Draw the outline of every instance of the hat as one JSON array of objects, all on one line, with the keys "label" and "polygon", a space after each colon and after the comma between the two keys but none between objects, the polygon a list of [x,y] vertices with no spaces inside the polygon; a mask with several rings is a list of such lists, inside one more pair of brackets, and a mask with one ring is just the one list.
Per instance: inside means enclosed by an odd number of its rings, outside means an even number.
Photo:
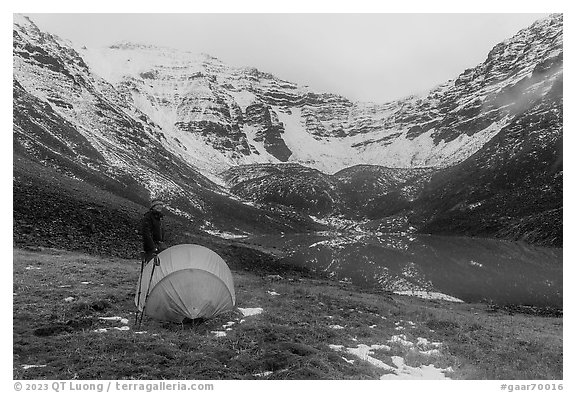
[{"label": "hat", "polygon": [[150,204],[150,207],[151,209],[158,205],[164,205],[163,201],[157,198],[153,198]]}]

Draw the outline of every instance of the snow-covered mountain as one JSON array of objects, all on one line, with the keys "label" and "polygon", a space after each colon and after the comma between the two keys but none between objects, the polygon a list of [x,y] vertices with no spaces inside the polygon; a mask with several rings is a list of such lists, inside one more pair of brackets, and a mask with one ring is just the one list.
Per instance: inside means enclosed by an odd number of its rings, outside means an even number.
[{"label": "snow-covered mountain", "polygon": [[[97,91],[150,132],[160,134],[163,146],[206,174],[217,173],[233,165],[257,163],[295,162],[330,173],[358,164],[370,164],[391,167],[445,167],[462,161],[474,153],[524,109],[517,95],[545,95],[562,69],[533,84],[529,77],[534,70],[562,55],[562,15],[554,15],[538,22],[498,45],[490,52],[485,62],[422,96],[413,96],[386,104],[352,102],[343,97],[327,93],[318,93],[253,68],[230,67],[213,57],[203,54],[198,55],[173,49],[124,43],[98,49],[78,48],[53,36],[44,40],[37,28],[22,16],[15,19],[15,46],[19,38],[47,51],[59,50],[62,54],[60,67],[72,76],[85,75]],[[58,83],[66,73],[54,74],[58,69],[31,65],[25,47],[15,53],[14,76],[26,90],[54,103],[56,110],[89,128],[98,128],[101,118],[83,107],[83,97],[69,96],[67,86]]]},{"label": "snow-covered mountain", "polygon": [[[13,35],[14,119],[14,149],[17,154],[72,177],[95,184],[143,204],[150,195],[167,195],[174,213],[185,216],[233,211],[242,204],[228,193],[230,189],[244,198],[293,206],[293,200],[303,212],[329,214],[346,212],[353,217],[380,217],[400,209],[417,209],[420,226],[431,228],[460,203],[475,204],[464,191],[469,181],[498,195],[505,187],[489,179],[508,172],[510,161],[526,163],[534,157],[545,157],[544,168],[557,159],[561,129],[563,57],[563,15],[550,15],[494,47],[483,63],[420,96],[413,96],[384,104],[354,102],[334,94],[317,92],[253,68],[231,67],[208,55],[123,42],[106,48],[81,48],[39,29],[28,18],[15,14]],[[524,170],[513,173],[525,193],[529,182]],[[557,185],[561,177],[556,170],[553,180],[542,177],[537,181],[544,191],[550,181]],[[554,186],[554,209],[561,208],[561,190]],[[444,187],[448,178],[453,175],[459,187]],[[490,211],[498,218],[508,213],[496,207]],[[361,204],[362,213],[350,208]]]},{"label": "snow-covered mountain", "polygon": [[522,103],[515,100],[518,92],[542,95],[548,91],[556,75],[534,84],[527,84],[526,79],[536,68],[562,54],[562,16],[556,15],[536,23],[493,49],[484,63],[463,73],[457,78],[433,89],[427,95],[410,97],[385,104],[354,102],[333,94],[315,92],[256,69],[231,67],[208,55],[200,55],[171,49],[125,43],[99,49],[79,48],[78,52],[92,72],[111,84],[121,95],[124,103],[145,114],[166,136],[165,146],[206,173],[215,173],[237,164],[295,162],[330,173],[358,164],[368,164],[396,167],[448,166],[460,162],[471,155],[522,111]]},{"label": "snow-covered mountain", "polygon": [[[106,199],[126,200],[146,206],[151,197],[160,197],[166,200],[171,214],[193,222],[195,226],[208,230],[223,228],[235,233],[251,232],[267,228],[278,231],[301,230],[314,225],[311,219],[285,214],[281,218],[243,203],[231,195],[219,185],[203,175],[189,162],[165,147],[169,145],[162,129],[145,114],[132,105],[108,82],[92,73],[78,53],[67,43],[39,29],[26,18],[16,16],[14,26],[13,55],[14,67],[13,94],[14,181],[15,221],[19,222],[22,216],[26,225],[34,225],[59,213],[50,211],[58,208],[48,204],[44,206],[30,205],[40,195],[31,197],[46,180],[53,184],[51,192],[62,194],[87,186],[102,190],[110,195]],[[59,189],[58,175],[77,184]],[[47,172],[38,170],[38,165],[52,170]],[[70,227],[81,225],[75,221]],[[52,200],[53,196],[46,196],[46,200]]]}]

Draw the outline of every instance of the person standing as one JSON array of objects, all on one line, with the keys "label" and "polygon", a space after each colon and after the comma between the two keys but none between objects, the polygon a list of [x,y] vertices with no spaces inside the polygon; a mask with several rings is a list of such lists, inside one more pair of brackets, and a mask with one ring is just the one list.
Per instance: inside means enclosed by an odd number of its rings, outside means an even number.
[{"label": "person standing", "polygon": [[163,211],[165,207],[163,202],[159,199],[156,198],[151,201],[150,208],[145,214],[142,220],[141,225],[142,238],[143,242],[143,247],[145,255],[145,262],[149,261],[154,258],[155,255],[166,249],[165,243],[165,233],[163,219],[164,216]]}]

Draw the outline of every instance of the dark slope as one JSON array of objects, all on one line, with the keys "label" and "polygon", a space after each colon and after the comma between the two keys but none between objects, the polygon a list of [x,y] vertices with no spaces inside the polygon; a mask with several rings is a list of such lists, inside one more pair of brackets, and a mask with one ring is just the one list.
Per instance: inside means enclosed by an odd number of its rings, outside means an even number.
[{"label": "dark slope", "polygon": [[343,198],[347,216],[358,219],[378,219],[399,213],[410,208],[411,203],[418,195],[430,177],[437,170],[429,168],[390,168],[373,165],[357,165],[340,171],[334,174],[333,178],[338,182]]},{"label": "dark slope", "polygon": [[494,237],[525,241],[546,246],[562,246],[563,175],[562,160],[562,122],[563,116],[562,95],[562,78],[557,79],[552,90],[544,96],[534,98],[530,104],[530,109],[515,117],[513,121],[479,151],[461,164],[443,171],[434,176],[416,205],[419,219],[425,221],[421,231],[427,233]]},{"label": "dark slope", "polygon": [[[40,246],[85,251],[98,255],[113,255],[128,258],[138,258],[140,248],[139,221],[148,207],[131,199],[129,194],[123,196],[92,183],[64,175],[56,169],[44,166],[27,156],[16,153],[14,157],[13,178],[13,241],[16,246]],[[202,231],[200,227],[206,220],[210,220],[216,228],[224,228],[232,232],[268,233],[297,232],[322,229],[318,225],[296,214],[259,209],[244,205],[227,197],[208,192],[203,198],[211,201],[206,210],[197,216],[186,218],[170,212],[166,214],[167,237],[169,244],[191,243],[214,244],[225,242]]]},{"label": "dark slope", "polygon": [[223,175],[233,193],[245,199],[262,204],[282,206],[307,214],[322,216],[340,215],[350,219],[378,219],[398,213],[410,208],[411,202],[419,193],[430,176],[436,170],[428,169],[389,168],[373,165],[360,165],[344,169],[333,175],[328,175],[316,170],[296,164],[266,164],[262,165],[244,165],[228,169]]},{"label": "dark slope", "polygon": [[308,168],[298,164],[262,164],[260,165],[247,165],[234,167],[224,172],[223,176],[230,188],[231,192],[245,199],[261,204],[266,204],[274,206],[284,206],[306,214],[321,215],[329,214],[339,210],[341,203],[341,197],[337,185],[331,177],[315,169]]}]

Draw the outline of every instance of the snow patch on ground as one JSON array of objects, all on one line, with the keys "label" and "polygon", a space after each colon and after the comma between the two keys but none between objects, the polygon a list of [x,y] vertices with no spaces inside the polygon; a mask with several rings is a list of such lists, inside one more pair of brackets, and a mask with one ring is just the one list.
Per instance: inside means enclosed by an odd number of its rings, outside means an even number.
[{"label": "snow patch on ground", "polygon": [[435,367],[434,365],[422,365],[419,367],[412,367],[405,364],[403,358],[398,356],[392,356],[392,361],[396,367],[394,373],[382,375],[380,380],[389,380],[393,379],[408,380],[449,380],[450,378],[446,377],[444,373],[453,371],[451,367],[444,369]]},{"label": "snow patch on ground", "polygon": [[114,317],[99,317],[100,320],[107,321],[112,321],[119,322],[126,325],[127,324],[129,323],[128,319],[117,316],[112,316]]},{"label": "snow patch on ground", "polygon": [[421,348],[425,348],[430,347],[437,348],[441,346],[443,344],[439,342],[431,342],[426,339],[426,338],[419,337],[418,336],[416,345]]},{"label": "snow patch on ground", "polygon": [[437,349],[432,349],[430,350],[422,351],[418,351],[422,354],[428,356],[436,356],[440,355],[441,352]]},{"label": "snow patch on ground", "polygon": [[441,300],[460,303],[464,303],[462,300],[439,292],[426,291],[420,290],[404,290],[402,291],[394,291],[395,294],[402,295],[413,296],[429,300]]},{"label": "snow patch on ground", "polygon": [[45,365],[22,365],[21,367],[25,370],[32,368],[42,368],[47,366]]},{"label": "snow patch on ground", "polygon": [[203,231],[212,235],[215,236],[225,239],[234,239],[245,238],[248,236],[244,235],[241,235],[223,231],[215,230],[203,229]]},{"label": "snow patch on ground", "polygon": [[[216,331],[209,332],[213,334],[217,337],[224,337],[227,335],[226,331],[231,331],[234,324],[238,323],[242,323],[246,320],[238,318],[236,321],[230,321],[221,326],[224,331],[220,330]],[[257,315],[263,312],[263,308],[237,308],[242,313],[244,317]]]},{"label": "snow patch on ground", "polygon": [[343,351],[347,353],[351,354],[357,357],[362,360],[366,361],[375,366],[384,369],[388,371],[394,371],[394,368],[379,360],[371,356],[373,353],[373,351],[379,349],[390,350],[390,347],[383,345],[374,345],[368,346],[364,344],[360,344],[355,348],[346,348],[341,345],[329,345],[330,348],[336,351]]},{"label": "snow patch on ground", "polygon": [[263,310],[262,308],[238,308],[239,311],[245,316],[251,316],[260,314],[264,311]]},{"label": "snow patch on ground", "polygon": [[395,371],[392,367],[381,361],[371,356],[374,350],[382,349],[385,350],[390,350],[390,347],[385,345],[374,345],[368,346],[364,344],[360,344],[355,348],[347,348],[347,352],[354,355],[360,359],[368,362],[380,368],[391,371]]},{"label": "snow patch on ground", "polygon": [[422,355],[431,356],[437,356],[441,354],[440,350],[438,348],[443,344],[439,342],[429,342],[426,338],[418,337],[415,345],[412,341],[408,341],[405,335],[400,335],[398,336],[394,336],[387,342],[392,343],[397,343],[412,350],[417,351]]},{"label": "snow patch on ground", "polygon": [[[442,380],[451,379],[445,376],[445,372],[453,372],[451,367],[443,369],[435,367],[433,364],[416,367],[407,366],[401,356],[389,356],[394,366],[387,364],[380,360],[373,357],[374,351],[379,350],[391,351],[391,346],[376,344],[369,346],[364,344],[360,344],[355,348],[347,348],[342,345],[334,345],[332,344],[328,346],[333,350],[339,352],[345,352],[354,356],[388,372],[380,377],[381,380],[398,379],[427,380]],[[411,351],[417,350],[421,354],[428,356],[434,356],[442,354],[436,348],[424,350],[414,348],[414,343],[408,341],[405,335],[398,336],[394,336],[387,342],[393,344],[397,343],[407,348]],[[442,343],[431,342],[424,338],[418,337],[417,344],[418,348],[439,347]],[[355,361],[341,357],[348,363],[352,363]]]},{"label": "snow patch on ground", "polygon": [[223,326],[222,324],[222,328],[226,329],[231,327],[232,326],[237,322],[234,321],[230,321],[225,324]]},{"label": "snow patch on ground", "polygon": [[272,372],[270,371],[265,371],[265,372],[253,374],[253,376],[258,377],[266,377],[272,374]]},{"label": "snow patch on ground", "polygon": [[389,343],[399,344],[406,347],[413,347],[414,345],[412,342],[408,341],[406,335],[402,334],[403,335],[396,335],[392,336],[390,340],[388,340],[388,344]]}]

